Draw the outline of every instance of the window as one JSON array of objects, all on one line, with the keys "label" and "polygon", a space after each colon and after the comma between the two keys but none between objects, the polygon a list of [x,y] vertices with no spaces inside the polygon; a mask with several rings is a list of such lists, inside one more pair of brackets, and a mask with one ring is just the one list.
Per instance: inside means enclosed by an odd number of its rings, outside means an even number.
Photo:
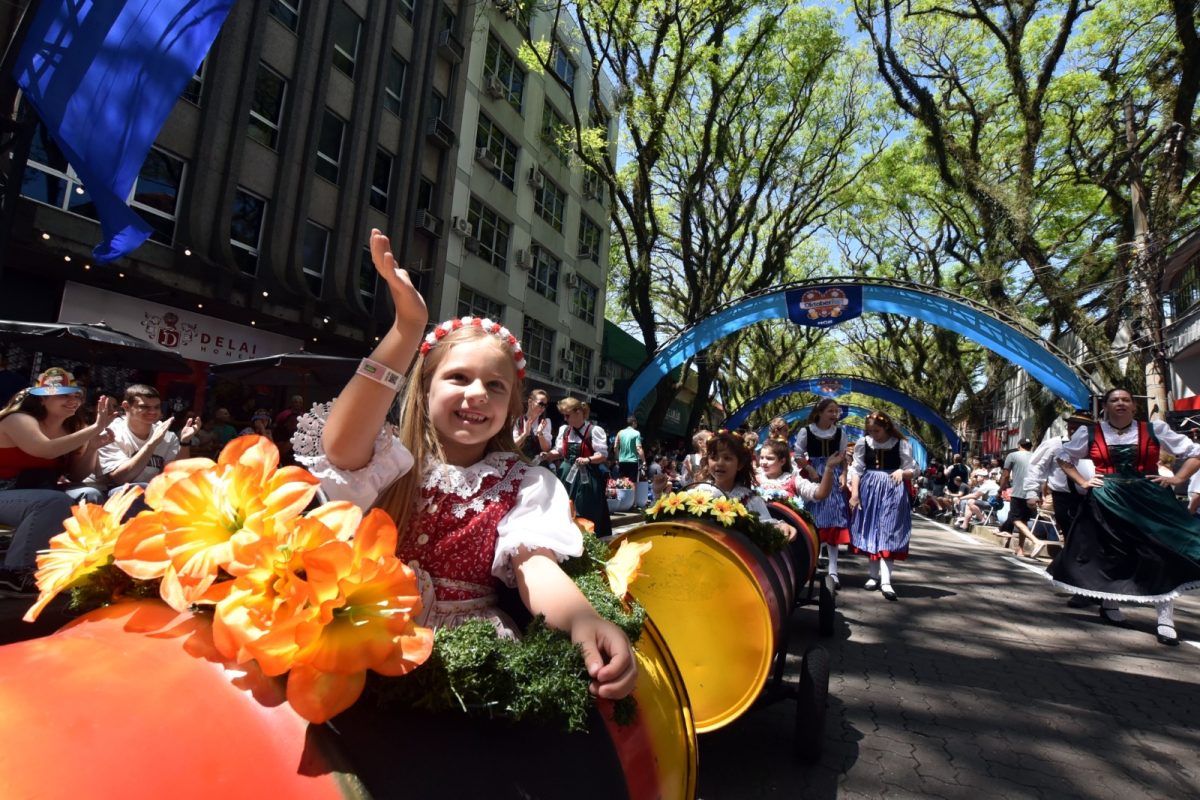
[{"label": "window", "polygon": [[309,220],[306,225],[303,242],[302,255],[302,268],[305,281],[311,293],[319,298],[322,292],[330,230]]},{"label": "window", "polygon": [[576,66],[574,62],[567,53],[565,47],[560,43],[556,42],[553,49],[553,68],[556,75],[565,83],[567,87],[573,87],[575,82]]},{"label": "window", "polygon": [[255,275],[257,271],[259,251],[266,209],[266,201],[239,188],[235,193],[232,210],[230,239],[235,259],[241,271],[246,274]]},{"label": "window", "polygon": [[411,24],[414,18],[417,0],[399,0],[398,5],[398,15]]},{"label": "window", "polygon": [[585,389],[589,389],[593,350],[575,342],[571,342],[568,348],[568,361],[563,365],[567,372],[565,379],[567,383]]},{"label": "window", "polygon": [[575,286],[570,289],[570,309],[572,314],[590,324],[594,325],[596,321],[596,314],[598,294],[598,290],[596,286],[576,275]]},{"label": "window", "polygon": [[460,287],[457,308],[458,317],[473,316],[490,319],[497,322],[502,322],[504,310],[504,306],[498,302],[465,286]]},{"label": "window", "polygon": [[373,308],[377,287],[378,274],[375,269],[369,248],[362,248],[358,276],[359,293],[365,306],[369,310]]},{"label": "window", "polygon": [[446,110],[446,98],[434,89],[430,96],[430,119],[444,119],[444,115]]},{"label": "window", "polygon": [[333,59],[333,65],[349,77],[354,78],[356,61],[362,21],[350,8],[343,3],[338,3],[335,8],[332,26],[332,34],[334,46]]},{"label": "window", "polygon": [[407,68],[407,63],[394,51],[390,54],[384,88],[384,108],[397,116],[401,116]]},{"label": "window", "polygon": [[300,0],[271,0],[268,9],[268,14],[293,32],[297,31],[300,13]]},{"label": "window", "polygon": [[525,355],[528,369],[535,370],[547,375],[551,374],[554,337],[554,330],[527,315],[524,321],[524,326],[522,338],[522,349]]},{"label": "window", "polygon": [[534,263],[529,275],[527,283],[527,287],[556,303],[558,298],[557,291],[562,262],[544,247],[534,246]]},{"label": "window", "polygon": [[1174,293],[1174,315],[1180,317],[1200,301],[1200,256],[1191,259],[1182,270],[1178,286]]},{"label": "window", "polygon": [[[28,161],[22,179],[21,196],[94,220],[100,220],[92,198],[43,125],[39,122],[33,133]],[[151,239],[166,245],[173,243],[180,192],[183,184],[186,162],[158,148],[151,148],[126,201],[145,219],[152,229]]]},{"label": "window", "polygon": [[197,68],[195,73],[190,79],[181,96],[184,99],[199,107],[207,61],[207,56]]},{"label": "window", "polygon": [[468,208],[468,218],[479,241],[478,255],[498,269],[506,271],[507,257],[512,227],[511,223],[499,217],[493,210],[486,206],[476,197],[472,197]]},{"label": "window", "polygon": [[392,156],[382,149],[378,149],[376,154],[369,200],[371,206],[384,213],[388,213],[389,199],[389,190],[391,179],[393,160]]},{"label": "window", "polygon": [[151,239],[167,245],[173,244],[180,190],[183,182],[186,162],[159,149],[152,148],[136,179],[130,203],[153,228]]},{"label": "window", "polygon": [[518,151],[517,145],[505,136],[501,128],[481,112],[477,129],[476,148],[487,150],[499,181],[509,189],[514,189]]},{"label": "window", "polygon": [[543,176],[543,182],[541,188],[537,189],[535,195],[535,212],[560,234],[563,230],[563,219],[565,214],[566,200],[566,192],[547,177]]},{"label": "window", "polygon": [[504,94],[502,95],[517,112],[521,112],[523,91],[527,74],[518,64],[514,57],[493,34],[489,34],[489,38],[486,50],[484,72],[485,78],[494,78],[499,84]]},{"label": "window", "polygon": [[422,178],[419,183],[417,197],[417,208],[423,210],[433,210],[434,186],[430,181]]},{"label": "window", "polygon": [[256,77],[250,115],[248,137],[270,148],[276,148],[285,100],[287,82],[284,78],[261,62]]},{"label": "window", "polygon": [[600,129],[603,141],[607,144],[609,136],[610,119],[610,115],[598,101],[596,95],[593,95],[589,104],[589,127]]},{"label": "window", "polygon": [[563,133],[566,128],[566,123],[562,116],[547,101],[544,105],[541,132],[540,130],[541,139],[551,153],[555,155],[565,164],[568,160],[568,152],[563,141]]},{"label": "window", "polygon": [[316,173],[334,184],[338,183],[345,122],[326,108],[324,113],[318,143]]},{"label": "window", "polygon": [[578,257],[587,258],[598,264],[600,263],[601,228],[587,216],[581,212],[578,253]]},{"label": "window", "polygon": [[584,197],[588,199],[594,199],[602,202],[604,195],[604,185],[600,177],[596,171],[588,167],[584,167],[583,174],[583,183],[582,188]]}]

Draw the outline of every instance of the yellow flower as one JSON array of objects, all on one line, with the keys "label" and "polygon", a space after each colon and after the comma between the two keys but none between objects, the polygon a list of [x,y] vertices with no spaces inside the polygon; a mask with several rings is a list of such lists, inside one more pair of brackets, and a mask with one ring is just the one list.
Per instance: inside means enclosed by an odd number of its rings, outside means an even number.
[{"label": "yellow flower", "polygon": [[38,599],[22,618],[28,622],[33,622],[50,601],[62,591],[110,561],[123,518],[133,503],[142,493],[141,487],[127,487],[108,499],[103,506],[84,502],[72,508],[72,517],[64,521],[64,531],[50,539],[49,549],[38,554],[36,579],[40,593]]},{"label": "yellow flower", "polygon": [[607,560],[604,567],[607,580],[611,590],[619,598],[624,598],[628,591],[628,587],[640,574],[640,567],[644,554],[651,549],[652,543],[648,542],[640,542],[636,543],[627,539],[622,541],[615,554]]},{"label": "yellow flower", "polygon": [[733,524],[737,515],[734,505],[736,501],[723,497],[716,497],[712,503],[712,516],[724,525],[728,526]]},{"label": "yellow flower", "polygon": [[215,464],[207,459],[190,459],[172,464],[148,484],[146,496],[152,512],[140,514],[120,534],[113,553],[118,566],[133,577],[144,580],[162,578],[161,595],[175,609],[182,610],[192,603],[218,601],[231,586],[214,586],[221,571],[233,562],[234,547],[262,538],[266,519],[277,525],[299,515],[314,497],[318,480],[298,466],[278,469],[279,455],[274,444],[261,435],[236,438],[227,445]]},{"label": "yellow flower", "polygon": [[733,501],[734,505],[734,511],[739,518],[747,519],[750,518],[750,513],[740,501]]},{"label": "yellow flower", "polygon": [[712,505],[712,498],[707,492],[699,491],[687,492],[687,500],[686,504],[688,513],[700,516],[707,514]]},{"label": "yellow flower", "polygon": [[661,500],[663,513],[674,515],[685,507],[687,499],[686,495],[681,493],[674,493],[665,495]]}]

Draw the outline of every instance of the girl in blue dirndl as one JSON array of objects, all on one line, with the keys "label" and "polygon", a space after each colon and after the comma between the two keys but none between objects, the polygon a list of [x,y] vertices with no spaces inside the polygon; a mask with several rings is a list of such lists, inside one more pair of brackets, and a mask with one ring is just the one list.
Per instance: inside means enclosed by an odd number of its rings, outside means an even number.
[{"label": "girl in blue dirndl", "polygon": [[[845,454],[849,443],[849,436],[837,422],[841,415],[841,408],[833,398],[825,398],[817,403],[810,414],[807,425],[798,432],[795,443],[796,461],[801,475],[816,480],[823,476],[829,459],[836,454]],[[833,490],[825,499],[805,502],[805,507],[813,516],[821,544],[828,557],[828,573],[837,587],[841,585],[838,576],[838,550],[840,545],[850,543],[850,516],[847,498],[841,489],[847,484],[842,465],[833,466]],[[805,466],[806,459],[812,470],[807,470]]]},{"label": "girl in blue dirndl", "polygon": [[905,479],[911,479],[916,467],[910,444],[886,414],[876,411],[867,415],[864,429],[866,434],[855,447],[851,476],[850,509],[857,509],[851,527],[851,544],[855,551],[869,555],[869,578],[865,585],[868,590],[880,589],[886,599],[894,601],[897,597],[892,586],[893,561],[907,559],[912,526],[909,496]]}]

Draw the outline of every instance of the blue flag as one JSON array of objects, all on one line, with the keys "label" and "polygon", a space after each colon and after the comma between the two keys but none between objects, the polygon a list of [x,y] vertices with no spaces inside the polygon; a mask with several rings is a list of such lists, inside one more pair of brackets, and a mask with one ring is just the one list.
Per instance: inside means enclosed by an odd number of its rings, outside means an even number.
[{"label": "blue flag", "polygon": [[110,262],[136,249],[151,235],[151,227],[125,203],[152,145],[185,86],[203,60],[234,2],[229,0],[42,0],[19,54],[14,71],[15,78],[94,201],[104,238],[92,253],[98,262]]}]

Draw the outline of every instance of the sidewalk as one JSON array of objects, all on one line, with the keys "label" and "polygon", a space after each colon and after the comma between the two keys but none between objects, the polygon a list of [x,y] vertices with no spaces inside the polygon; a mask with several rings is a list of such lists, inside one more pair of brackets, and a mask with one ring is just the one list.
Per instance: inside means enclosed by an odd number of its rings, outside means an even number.
[{"label": "sidewalk", "polygon": [[[1153,609],[1128,608],[1126,630],[1102,624],[1095,608],[1073,609],[1040,573],[1047,563],[1013,557],[991,542],[917,518],[910,561],[899,564],[894,578],[900,601],[893,603],[862,589],[867,567],[862,557],[843,559],[838,633],[824,643],[832,662],[825,754],[817,765],[797,764],[790,755],[795,708],[789,701],[755,709],[724,729],[700,737],[700,793],[704,800],[787,797],[796,798],[1073,798],[1126,800],[1200,796],[1200,598],[1190,595],[1177,603],[1176,626],[1186,643],[1171,649],[1155,642]],[[801,608],[793,615],[794,635],[814,640],[815,611]],[[793,644],[789,667],[795,675],[804,644]]]}]

